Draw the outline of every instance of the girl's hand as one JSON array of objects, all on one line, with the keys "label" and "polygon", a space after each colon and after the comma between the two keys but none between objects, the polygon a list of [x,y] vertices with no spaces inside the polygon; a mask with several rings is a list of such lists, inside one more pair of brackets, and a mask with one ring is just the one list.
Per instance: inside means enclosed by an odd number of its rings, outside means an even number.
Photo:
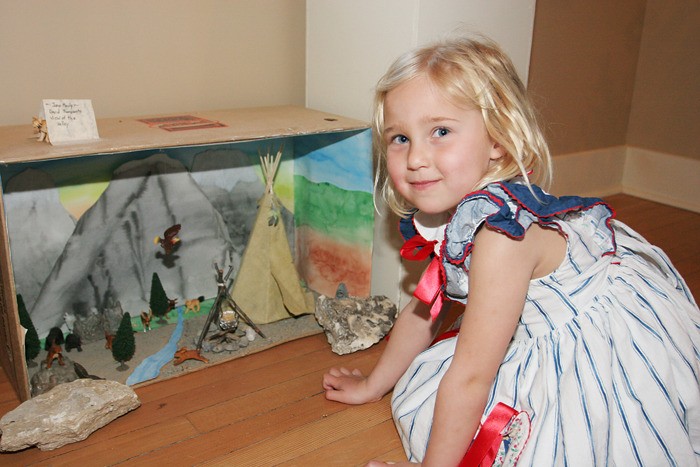
[{"label": "girl's hand", "polygon": [[325,391],[325,397],[329,400],[336,401],[348,404],[363,404],[369,402],[374,402],[380,400],[383,394],[377,394],[370,389],[368,384],[368,380],[359,369],[349,370],[340,366],[340,368],[331,368],[323,377],[323,387]]}]

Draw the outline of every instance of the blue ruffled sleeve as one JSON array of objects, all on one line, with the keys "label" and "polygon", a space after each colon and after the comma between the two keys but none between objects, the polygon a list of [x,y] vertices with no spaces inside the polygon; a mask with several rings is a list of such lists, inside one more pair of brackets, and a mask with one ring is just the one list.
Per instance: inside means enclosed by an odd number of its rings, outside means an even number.
[{"label": "blue ruffled sleeve", "polygon": [[442,261],[446,282],[445,293],[450,299],[465,302],[468,291],[468,275],[470,259],[475,234],[483,224],[512,238],[522,238],[530,225],[535,222],[541,225],[554,227],[562,231],[561,223],[566,216],[582,211],[588,211],[595,224],[605,224],[605,228],[593,229],[597,232],[604,232],[598,241],[606,252],[611,253],[615,250],[614,236],[609,224],[614,214],[607,204],[597,198],[585,198],[573,196],[556,197],[546,193],[536,186],[532,185],[532,190],[525,184],[500,182],[488,185],[485,189],[471,193],[462,200],[446,229]]}]

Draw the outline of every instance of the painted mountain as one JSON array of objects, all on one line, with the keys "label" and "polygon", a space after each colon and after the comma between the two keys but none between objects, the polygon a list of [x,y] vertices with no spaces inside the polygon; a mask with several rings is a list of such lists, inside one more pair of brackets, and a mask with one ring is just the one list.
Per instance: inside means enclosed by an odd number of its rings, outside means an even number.
[{"label": "painted mountain", "polygon": [[[97,201],[80,219],[44,285],[30,313],[40,336],[45,335],[51,327],[62,325],[64,312],[82,315],[119,301],[123,310],[134,316],[148,309],[152,273],[157,273],[168,297],[178,299],[178,303],[202,295],[209,297],[216,295],[213,267],[215,262],[224,267],[233,261],[231,241],[223,219],[182,164],[164,154],[156,154],[144,159],[125,163],[114,172],[113,179]],[[181,240],[170,255],[154,243],[154,239],[175,223],[182,225],[178,236]]]},{"label": "painted mountain", "polygon": [[6,213],[12,259],[14,263],[23,265],[23,267],[13,270],[17,293],[21,294],[26,305],[30,310],[36,300],[46,277],[46,271],[50,271],[74,230],[76,222],[60,202],[58,192],[51,177],[44,172],[34,169],[27,169],[12,178],[8,183],[3,197],[8,207]]}]

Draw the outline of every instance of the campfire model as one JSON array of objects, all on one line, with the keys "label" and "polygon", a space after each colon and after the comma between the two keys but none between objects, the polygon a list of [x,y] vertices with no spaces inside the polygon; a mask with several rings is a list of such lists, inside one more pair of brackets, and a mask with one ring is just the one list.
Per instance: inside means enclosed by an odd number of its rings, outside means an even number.
[{"label": "campfire model", "polygon": [[215,263],[216,276],[218,292],[215,300],[210,310],[199,338],[195,349],[191,350],[184,348],[179,349],[176,355],[175,363],[176,365],[190,359],[194,359],[202,361],[207,361],[201,354],[202,344],[211,326],[212,322],[216,322],[220,331],[212,335],[209,340],[225,340],[228,334],[235,331],[238,327],[240,320],[242,320],[264,339],[266,336],[262,332],[234,301],[230,294],[231,281],[230,277],[234,267],[230,265],[225,277],[221,268]]}]

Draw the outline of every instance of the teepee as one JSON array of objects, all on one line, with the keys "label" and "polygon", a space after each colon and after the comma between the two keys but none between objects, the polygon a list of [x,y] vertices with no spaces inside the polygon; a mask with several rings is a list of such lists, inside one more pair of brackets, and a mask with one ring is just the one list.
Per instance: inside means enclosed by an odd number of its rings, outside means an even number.
[{"label": "teepee", "polygon": [[233,299],[252,321],[258,324],[264,324],[315,311],[313,295],[302,287],[299,275],[294,263],[281,214],[281,204],[274,192],[273,184],[282,154],[281,148],[273,158],[270,154],[260,157],[262,170],[266,185],[264,193],[258,204],[258,213],[233,286],[232,295]]}]

